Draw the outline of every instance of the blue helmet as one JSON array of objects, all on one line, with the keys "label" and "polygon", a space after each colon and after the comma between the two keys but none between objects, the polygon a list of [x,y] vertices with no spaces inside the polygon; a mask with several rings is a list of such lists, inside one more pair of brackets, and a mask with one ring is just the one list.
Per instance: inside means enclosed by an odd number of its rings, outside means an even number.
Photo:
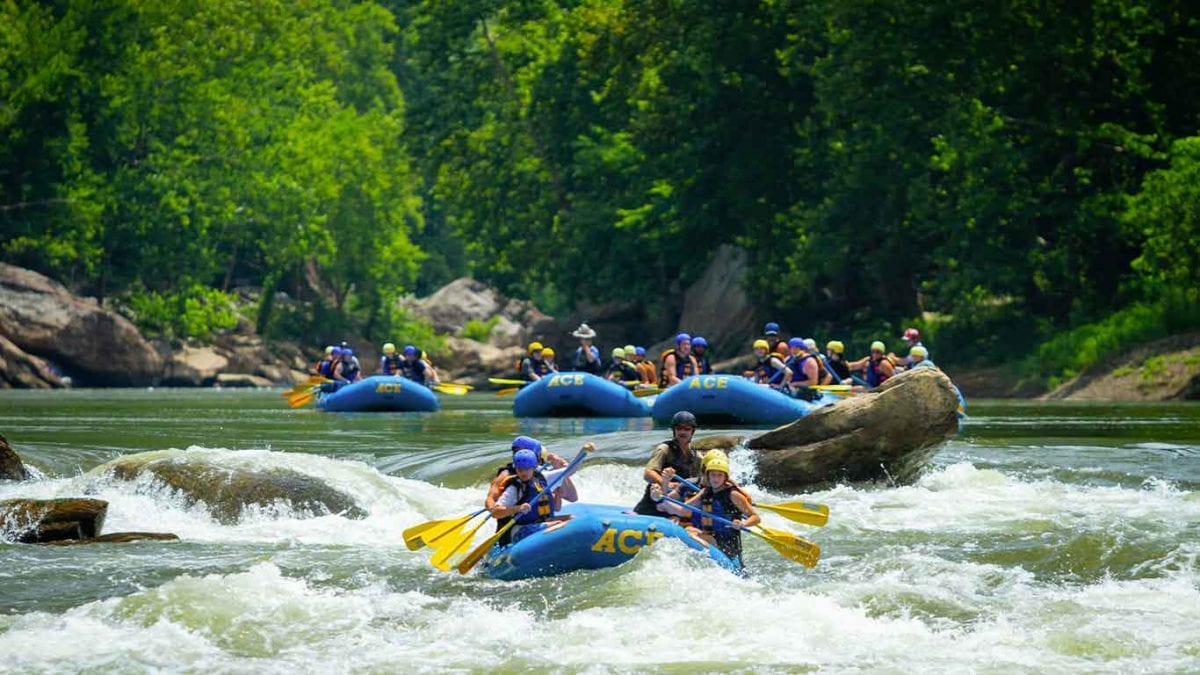
[{"label": "blue helmet", "polygon": [[333,357],[338,357],[343,353],[343,349],[340,347],[334,347],[329,354]]},{"label": "blue helmet", "polygon": [[696,336],[692,341],[693,347],[708,347],[708,341],[704,337],[700,336]]},{"label": "blue helmet", "polygon": [[354,353],[352,349],[348,348],[344,348],[341,352],[341,355],[345,356],[349,356],[353,357]]},{"label": "blue helmet", "polygon": [[692,338],[689,334],[681,332],[675,338],[675,343],[679,344],[685,341],[689,341],[690,342]]},{"label": "blue helmet", "polygon": [[517,452],[521,450],[528,450],[540,455],[542,448],[542,444],[535,439],[524,435],[515,437],[512,443],[512,448],[513,452]]},{"label": "blue helmet", "polygon": [[408,355],[413,355],[419,353],[415,346],[410,344],[411,345],[406,345],[403,349],[403,354],[407,356]]},{"label": "blue helmet", "polygon": [[792,337],[788,342],[789,347],[796,348],[805,348],[805,344],[803,339],[796,337]]},{"label": "blue helmet", "polygon": [[521,449],[513,455],[513,466],[517,469],[535,469],[538,465],[538,458],[534,451],[527,449]]},{"label": "blue helmet", "polygon": [[780,329],[779,324],[774,322],[770,322],[765,325],[764,330],[764,335],[775,335],[779,333]]},{"label": "blue helmet", "polygon": [[635,353],[640,356],[645,356],[646,352],[645,348],[640,346],[639,346],[635,348]]}]

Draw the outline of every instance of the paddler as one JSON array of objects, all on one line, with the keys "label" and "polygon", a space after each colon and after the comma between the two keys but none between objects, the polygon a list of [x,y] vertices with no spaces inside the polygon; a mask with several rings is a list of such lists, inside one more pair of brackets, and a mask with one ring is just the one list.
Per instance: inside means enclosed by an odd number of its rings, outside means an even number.
[{"label": "paddler", "polygon": [[918,345],[911,348],[909,356],[910,364],[908,368],[910,370],[921,368],[930,368],[937,369],[936,365],[928,358],[928,351],[924,346]]},{"label": "paddler", "polygon": [[[484,506],[490,511],[495,508],[509,478],[518,475],[514,464],[516,454],[522,450],[528,450],[534,453],[538,457],[539,463],[543,468],[561,469],[568,464],[567,460],[552,452],[546,450],[540,442],[533,438],[519,434],[511,443],[511,451],[512,455],[509,462],[498,469],[489,487]],[[503,535],[500,541],[502,545],[508,543],[511,534],[511,530]],[[575,501],[574,487],[571,483],[568,501]],[[501,529],[505,523],[498,522],[497,530]]]},{"label": "paddler", "polygon": [[707,352],[709,345],[708,341],[703,336],[695,336],[692,341],[692,352],[698,364],[698,374],[704,375],[713,373]]},{"label": "paddler", "polygon": [[[489,510],[501,528],[511,519],[516,518],[516,527],[512,528],[511,542],[516,542],[539,531],[550,531],[563,525],[567,518],[555,517],[555,512],[560,509],[563,500],[572,501],[577,500],[577,493],[570,476],[566,477],[560,487],[551,494],[538,495],[547,485],[565,471],[566,467],[543,472],[540,468],[538,455],[532,450],[523,448],[514,453],[512,463],[515,473],[504,479],[500,495]],[[593,446],[589,443],[584,446],[589,452]]]},{"label": "paddler", "polygon": [[689,533],[706,543],[714,545],[742,567],[741,530],[758,524],[762,521],[752,504],[750,497],[731,480],[728,457],[721,450],[713,450],[706,454],[702,465],[703,476],[699,492],[682,501],[713,515],[731,521],[733,528],[687,510],[679,506],[662,500],[663,492],[660,484],[651,487],[651,499],[659,502],[669,513],[679,516],[692,518]]},{"label": "paddler", "polygon": [[675,347],[665,350],[660,356],[660,371],[659,386],[664,389],[678,383],[683,379],[698,373],[699,367],[695,357],[691,352],[692,344],[692,337],[687,333],[679,333],[675,339]]},{"label": "paddler", "polygon": [[888,358],[893,364],[911,369],[915,363],[912,357],[912,349],[918,347],[926,350],[926,359],[928,359],[928,352],[921,340],[920,333],[918,329],[910,327],[903,332],[901,338],[910,351],[908,356],[901,358],[889,351]]},{"label": "paddler", "polygon": [[822,365],[816,356],[810,354],[804,340],[800,338],[791,338],[788,343],[791,355],[785,364],[791,373],[790,379],[787,383],[791,393],[798,398],[806,400],[814,400],[820,396],[812,387],[823,383],[821,379],[823,375],[827,376]]},{"label": "paddler", "polygon": [[420,351],[413,345],[406,345],[403,350],[403,358],[401,364],[399,373],[404,377],[420,384],[425,385],[427,381],[427,365],[420,357]]},{"label": "paddler", "polygon": [[383,355],[380,360],[380,374],[388,376],[397,375],[401,373],[403,359],[398,353],[395,345],[389,342],[384,344],[382,348]]},{"label": "paddler", "polygon": [[314,366],[314,370],[317,375],[327,378],[331,377],[334,363],[340,355],[340,348],[331,345],[326,347],[323,358]]},{"label": "paddler", "polygon": [[550,372],[545,363],[544,358],[544,346],[538,341],[530,342],[527,348],[527,356],[517,363],[517,369],[522,377],[528,381],[536,381]]},{"label": "paddler", "polygon": [[342,348],[338,360],[334,365],[332,373],[332,379],[336,382],[350,383],[361,380],[361,374],[357,360],[354,355],[353,351],[349,348]]},{"label": "paddler", "polygon": [[651,499],[651,488],[677,476],[689,479],[694,483],[700,478],[702,455],[691,448],[690,443],[697,426],[695,415],[687,411],[679,411],[671,418],[672,438],[655,446],[643,472],[643,477],[647,484],[642,498],[634,508],[635,513],[644,515],[667,516],[657,508],[657,504]]},{"label": "paddler", "polygon": [[869,388],[876,388],[895,374],[895,368],[891,361],[885,356],[885,344],[881,341],[874,341],[870,347],[870,352],[868,356],[848,364],[850,371],[863,370],[863,378]]},{"label": "paddler", "polygon": [[592,342],[596,336],[596,332],[584,322],[570,335],[579,339],[580,345],[574,352],[571,363],[572,371],[587,372],[596,375],[602,374],[602,365],[599,349]]},{"label": "paddler", "polygon": [[753,342],[753,349],[756,359],[756,363],[753,375],[757,383],[783,389],[791,379],[792,372],[784,362],[784,357],[779,353],[771,353],[769,343],[762,338]]},{"label": "paddler", "polygon": [[826,348],[826,365],[831,371],[836,374],[838,379],[842,381],[846,381],[850,379],[850,370],[844,356],[845,347],[841,341],[833,340],[827,343]]},{"label": "paddler", "polygon": [[644,384],[656,385],[658,381],[658,374],[654,363],[650,360],[645,358],[646,350],[643,346],[635,346],[634,351],[635,356],[634,361],[638,367],[641,377],[641,382]]},{"label": "paddler", "polygon": [[612,350],[611,357],[611,361],[605,372],[605,376],[608,380],[620,383],[630,382],[637,383],[640,379],[640,374],[636,366],[631,362],[626,359],[626,354],[625,349],[621,347],[617,347]]},{"label": "paddler", "polygon": [[555,373],[559,371],[555,360],[555,351],[550,347],[545,347],[542,351],[542,359],[547,373]]},{"label": "paddler", "polygon": [[767,343],[768,353],[784,353],[787,351],[784,347],[779,324],[775,322],[769,322],[764,325],[763,338]]}]

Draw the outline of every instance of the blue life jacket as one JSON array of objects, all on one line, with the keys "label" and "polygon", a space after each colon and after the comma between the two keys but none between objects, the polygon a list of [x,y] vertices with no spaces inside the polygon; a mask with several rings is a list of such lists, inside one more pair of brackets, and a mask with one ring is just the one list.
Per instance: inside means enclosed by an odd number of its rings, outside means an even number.
[{"label": "blue life jacket", "polygon": [[338,361],[341,365],[341,371],[340,373],[341,377],[348,381],[353,381],[359,373],[359,366],[353,361],[344,361]]},{"label": "blue life jacket", "polygon": [[588,372],[596,375],[600,375],[602,371],[599,349],[594,344],[589,349],[595,358],[593,362],[588,361],[581,346],[575,350],[572,361],[573,371]]},{"label": "blue life jacket", "polygon": [[[700,530],[713,536],[717,543],[717,547],[732,558],[739,559],[741,552],[741,544],[740,531],[722,523],[718,523],[709,518],[693,513],[692,524]],[[743,519],[744,515],[732,500],[732,494],[734,490],[742,491],[734,485],[715,493],[709,485],[702,488],[700,508],[706,512],[729,521]]]},{"label": "blue life jacket", "polygon": [[874,360],[869,358],[864,369],[864,378],[869,386],[873,388],[878,386],[887,380],[891,376],[885,376],[879,371],[878,364],[884,359]]},{"label": "blue life jacket", "polygon": [[399,373],[404,377],[420,384],[424,385],[426,382],[426,366],[424,362],[419,359],[412,361],[405,359],[401,362]]},{"label": "blue life jacket", "polygon": [[397,354],[385,355],[381,358],[381,366],[380,370],[382,374],[391,376],[401,373],[403,358]]},{"label": "blue life jacket", "polygon": [[323,377],[330,378],[332,375],[334,361],[330,358],[324,358],[317,364],[317,373]]},{"label": "blue life jacket", "polygon": [[531,501],[545,488],[548,483],[544,475],[539,471],[535,470],[533,477],[527,482],[522,480],[515,474],[506,479],[504,490],[515,484],[517,491],[516,505],[531,503],[533,507],[527,513],[514,515],[517,525],[527,525],[546,521],[553,517],[555,512],[553,495],[548,492],[543,494],[534,505]]},{"label": "blue life jacket", "polygon": [[692,354],[696,359],[699,369],[698,374],[711,374],[712,370],[709,359],[706,354],[698,357],[694,352]]},{"label": "blue life jacket", "polygon": [[[780,378],[780,374],[784,371],[771,365],[772,360],[779,357],[769,354],[764,359],[760,360],[754,372],[756,373],[759,382],[773,384],[777,383]],[[784,360],[780,359],[781,363]]]}]

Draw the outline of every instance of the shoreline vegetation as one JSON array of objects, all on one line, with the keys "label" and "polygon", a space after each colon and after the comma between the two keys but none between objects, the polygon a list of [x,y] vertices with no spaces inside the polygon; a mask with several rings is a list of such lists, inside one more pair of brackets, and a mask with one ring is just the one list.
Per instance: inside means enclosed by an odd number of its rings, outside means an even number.
[{"label": "shoreline vegetation", "polygon": [[[745,253],[744,310],[713,354],[722,360],[743,352],[743,339],[769,319],[800,335],[861,347],[918,326],[938,363],[970,389],[1000,394],[1187,396],[1197,367],[1187,341],[1200,327],[1200,125],[1199,14],[1184,0],[1051,6],[1014,0],[963,10],[959,2],[793,0],[680,4],[592,0],[576,3],[304,2],[220,0],[183,7],[174,2],[65,2],[0,4],[0,261],[39,272],[127,318],[165,351],[242,364],[231,348],[210,358],[205,346],[226,339],[256,339],[253,354],[288,351],[262,378],[273,379],[343,337],[366,344],[416,343],[454,359],[496,327],[487,316],[449,337],[396,300],[405,295],[426,296],[464,276],[562,319],[620,305],[609,325],[649,343],[685,328],[690,293],[728,246]],[[704,316],[721,317],[728,298],[713,293]],[[491,355],[496,364],[510,358],[507,342]],[[27,380],[45,380],[31,361]]]}]

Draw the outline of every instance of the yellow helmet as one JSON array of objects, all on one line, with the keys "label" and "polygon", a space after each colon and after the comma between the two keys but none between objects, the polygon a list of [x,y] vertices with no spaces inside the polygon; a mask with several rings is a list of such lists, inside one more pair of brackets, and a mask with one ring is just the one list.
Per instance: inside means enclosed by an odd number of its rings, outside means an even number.
[{"label": "yellow helmet", "polygon": [[828,342],[826,347],[828,351],[839,354],[844,354],[845,349],[844,345],[841,341],[833,340]]},{"label": "yellow helmet", "polygon": [[551,358],[555,356],[554,350],[550,347],[544,347],[542,350],[542,354],[544,358]]},{"label": "yellow helmet", "polygon": [[928,357],[928,352],[926,348],[920,345],[916,345],[918,346],[913,346],[910,350],[910,355],[914,357],[919,357],[923,359]]},{"label": "yellow helmet", "polygon": [[382,349],[384,354],[391,354],[396,352],[396,348],[394,344],[389,342],[384,344]]},{"label": "yellow helmet", "polygon": [[332,355],[333,349],[334,351],[334,346],[331,345],[326,347],[324,353],[327,355]]},{"label": "yellow helmet", "polygon": [[614,359],[622,359],[626,356],[625,351],[622,347],[617,347],[612,350],[611,354]]},{"label": "yellow helmet", "polygon": [[882,352],[886,351],[886,347],[882,341],[873,341],[870,346],[870,351],[878,351]]},{"label": "yellow helmet", "polygon": [[702,470],[706,473],[709,471],[719,471],[730,474],[730,467],[727,455],[722,450],[711,450],[702,458]]},{"label": "yellow helmet", "polygon": [[627,357],[630,357],[634,355],[636,351],[636,347],[633,345],[627,345],[623,348]]},{"label": "yellow helmet", "polygon": [[528,352],[532,354],[533,352],[543,350],[544,346],[539,342],[531,342],[528,346]]},{"label": "yellow helmet", "polygon": [[762,348],[763,349],[770,349],[769,343],[763,339],[759,339],[754,341],[753,346],[754,349]]}]

